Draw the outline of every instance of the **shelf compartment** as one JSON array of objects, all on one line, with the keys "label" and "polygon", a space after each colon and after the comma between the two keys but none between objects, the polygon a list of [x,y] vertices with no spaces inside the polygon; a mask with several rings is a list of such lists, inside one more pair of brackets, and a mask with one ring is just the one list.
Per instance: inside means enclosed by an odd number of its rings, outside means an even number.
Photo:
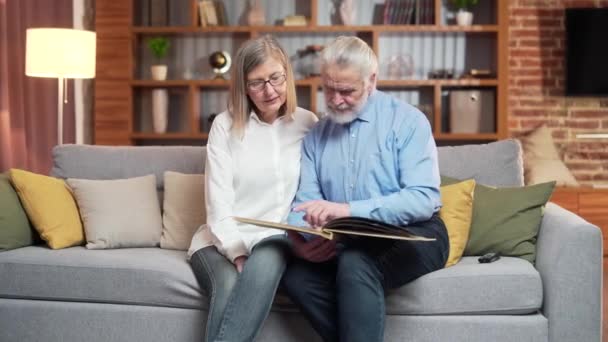
[{"label": "shelf compartment", "polygon": [[[340,35],[355,35],[356,32],[345,29],[341,31],[324,32],[320,33],[314,32],[302,32],[294,33],[278,32],[273,35],[281,45],[289,57],[293,68],[295,79],[306,79],[312,76],[307,71],[307,60],[298,56],[298,51],[305,49],[308,45],[327,45]],[[372,47],[371,35],[365,35],[359,38],[361,38],[367,42]]]},{"label": "shelf compartment", "polygon": [[495,87],[448,87],[441,90],[441,133],[448,133],[453,135],[480,134],[484,134],[497,135],[497,93]]},{"label": "shelf compartment", "polygon": [[[471,6],[470,10],[473,12],[473,24],[485,26],[486,25],[496,25],[498,21],[497,16],[498,11],[497,7],[498,5],[497,0],[483,0],[478,2],[475,6]],[[441,15],[440,22],[443,25],[451,25],[455,26],[455,13],[458,11],[452,6],[446,6],[446,2],[442,1]]]},{"label": "shelf compartment", "polygon": [[[168,62],[168,80],[202,80],[211,81],[215,79],[215,75],[208,61],[211,54],[217,51],[227,51],[233,59],[239,46],[249,38],[249,35],[245,33],[214,33],[203,37],[189,34],[176,36],[170,36],[170,46],[168,55],[163,62]],[[151,79],[150,67],[155,64],[158,64],[158,60],[152,55],[147,45],[147,37],[142,36],[135,40],[135,46],[136,58],[139,62],[135,68],[133,78],[140,80],[147,80]],[[226,79],[230,77],[230,71],[223,75]]]},{"label": "shelf compartment", "polygon": [[208,133],[211,127],[213,115],[217,115],[225,111],[226,111],[229,94],[227,89],[217,87],[219,88],[206,88],[199,93],[199,101],[198,105],[200,109],[199,126],[199,131],[203,133]]},{"label": "shelf compartment", "polygon": [[133,0],[133,23],[138,26],[162,27],[165,26],[185,26],[192,25],[192,0]]},{"label": "shelf compartment", "polygon": [[[162,135],[180,134],[184,134],[192,132],[190,125],[188,105],[189,96],[187,87],[170,87],[165,88],[168,92],[168,100],[169,104],[167,132]],[[133,88],[133,107],[134,111],[133,134],[150,134],[159,135],[153,132],[152,119],[152,91],[159,88],[151,88],[146,87],[142,88]]]},{"label": "shelf compartment", "polygon": [[[352,1],[353,25],[381,25],[385,24],[385,20],[389,20],[394,24],[400,23],[417,24],[430,24],[435,22],[435,0],[413,0],[411,1],[392,1],[392,6],[388,8],[386,6],[387,1],[382,2],[376,1]],[[318,25],[323,25],[327,26],[344,24],[339,15],[339,7],[342,2],[331,0],[318,0]],[[410,4],[412,11],[407,15],[407,8]],[[416,8],[420,9],[417,12]]]},{"label": "shelf compartment", "polygon": [[385,80],[394,78],[401,79],[428,79],[431,71],[444,70],[450,71],[456,79],[471,69],[487,69],[496,74],[497,66],[496,37],[492,34],[480,34],[472,35],[461,32],[416,32],[402,33],[390,32],[380,35],[378,40],[379,78]]}]

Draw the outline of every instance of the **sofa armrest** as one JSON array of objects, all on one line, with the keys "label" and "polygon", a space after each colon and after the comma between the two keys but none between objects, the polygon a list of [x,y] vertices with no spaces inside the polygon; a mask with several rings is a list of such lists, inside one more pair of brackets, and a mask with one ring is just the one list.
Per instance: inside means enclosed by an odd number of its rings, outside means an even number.
[{"label": "sofa armrest", "polygon": [[587,222],[575,214],[552,203],[548,203],[542,221],[537,243],[536,267],[541,276],[543,287],[543,303],[542,312],[548,318],[549,341],[601,341],[602,311],[602,236],[599,228]]}]

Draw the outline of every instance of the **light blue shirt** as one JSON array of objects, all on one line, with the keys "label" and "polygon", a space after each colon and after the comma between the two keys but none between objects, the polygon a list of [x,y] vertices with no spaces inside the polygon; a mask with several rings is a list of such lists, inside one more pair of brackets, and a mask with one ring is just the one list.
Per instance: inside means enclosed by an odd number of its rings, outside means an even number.
[{"label": "light blue shirt", "polygon": [[[303,138],[300,182],[293,207],[307,201],[319,199],[342,203],[349,203],[352,216],[366,217],[398,225],[407,225],[413,222],[428,220],[441,206],[439,187],[440,183],[436,146],[428,120],[420,110],[375,89],[356,120],[348,124],[338,124],[325,117]],[[303,213],[291,212],[287,220],[291,225],[309,226],[303,219]]]}]

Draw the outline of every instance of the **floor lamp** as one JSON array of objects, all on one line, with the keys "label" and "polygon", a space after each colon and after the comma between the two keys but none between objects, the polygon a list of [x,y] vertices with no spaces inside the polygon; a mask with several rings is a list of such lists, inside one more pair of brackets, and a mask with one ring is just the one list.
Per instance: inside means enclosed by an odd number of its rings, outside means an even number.
[{"label": "floor lamp", "polygon": [[54,28],[33,28],[26,31],[26,75],[34,77],[57,78],[58,86],[57,123],[58,145],[63,144],[63,111],[64,103],[67,103],[67,78],[95,78],[96,33],[90,31]]}]

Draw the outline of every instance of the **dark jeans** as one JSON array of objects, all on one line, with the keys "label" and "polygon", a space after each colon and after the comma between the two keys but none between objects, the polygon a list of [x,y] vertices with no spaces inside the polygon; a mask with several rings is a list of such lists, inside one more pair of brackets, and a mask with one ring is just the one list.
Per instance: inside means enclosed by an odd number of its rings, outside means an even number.
[{"label": "dark jeans", "polygon": [[206,330],[206,341],[227,341],[231,342],[250,341],[254,340],[270,310],[273,300],[287,261],[289,247],[286,237],[282,235],[275,235],[267,238],[258,243],[253,249],[244,266],[243,271],[239,274],[233,264],[216,250],[215,246],[204,247],[191,256],[191,264],[196,277],[200,285],[206,291],[210,301]]},{"label": "dark jeans", "polygon": [[295,257],[285,271],[282,282],[288,295],[297,304],[316,330],[325,341],[371,342],[383,340],[384,334],[385,306],[385,290],[399,287],[421,276],[444,267],[449,251],[447,231],[443,222],[436,213],[430,220],[413,224],[408,227],[415,234],[438,239],[433,242],[419,242],[372,238],[346,239],[343,251],[333,260],[322,263],[312,263]]}]

